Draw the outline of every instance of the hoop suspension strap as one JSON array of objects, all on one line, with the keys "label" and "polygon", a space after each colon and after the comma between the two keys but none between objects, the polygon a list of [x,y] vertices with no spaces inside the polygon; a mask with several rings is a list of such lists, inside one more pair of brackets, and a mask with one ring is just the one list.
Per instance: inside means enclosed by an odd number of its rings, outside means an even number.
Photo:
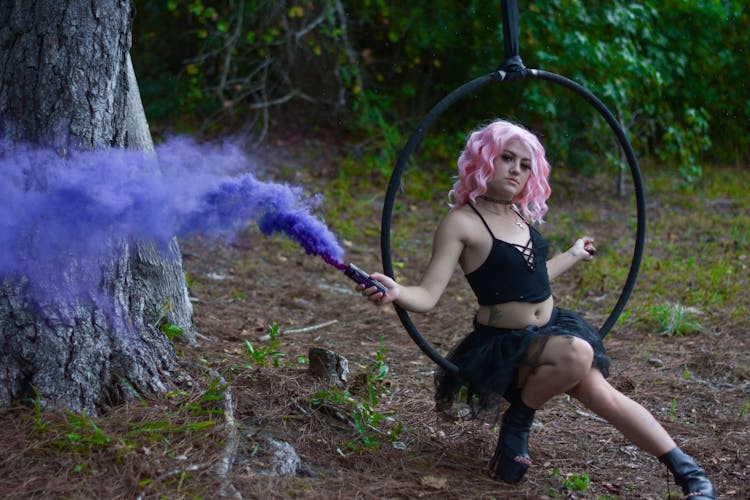
[{"label": "hoop suspension strap", "polygon": [[507,72],[516,72],[524,70],[525,67],[520,56],[519,32],[519,10],[517,0],[503,0],[501,4],[502,10],[503,40],[506,58],[504,63],[500,66],[500,70]]}]

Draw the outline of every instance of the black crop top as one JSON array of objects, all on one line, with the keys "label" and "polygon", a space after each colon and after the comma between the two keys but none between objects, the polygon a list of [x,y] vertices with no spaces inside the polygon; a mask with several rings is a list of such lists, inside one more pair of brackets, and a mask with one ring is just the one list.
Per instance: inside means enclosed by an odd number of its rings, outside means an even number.
[{"label": "black crop top", "polygon": [[535,303],[542,302],[552,295],[546,265],[548,243],[535,228],[529,225],[530,238],[526,245],[513,244],[496,238],[480,213],[472,204],[468,203],[482,221],[493,239],[492,247],[486,260],[475,270],[465,275],[478,300],[479,305],[493,305],[513,301]]}]

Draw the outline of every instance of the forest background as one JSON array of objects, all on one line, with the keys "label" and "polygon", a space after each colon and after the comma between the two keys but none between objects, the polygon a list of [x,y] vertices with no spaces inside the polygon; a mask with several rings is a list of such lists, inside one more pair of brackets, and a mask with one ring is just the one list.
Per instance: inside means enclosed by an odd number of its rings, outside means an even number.
[{"label": "forest background", "polygon": [[[413,1],[406,4],[381,0],[281,1],[232,1],[172,0],[165,2],[137,2],[133,56],[148,117],[155,132],[180,130],[208,134],[241,129],[261,137],[273,122],[282,127],[291,114],[311,126],[329,127],[367,139],[356,152],[366,158],[361,168],[389,169],[395,154],[419,118],[441,98],[461,84],[497,69],[504,60],[500,1]],[[750,109],[745,76],[750,68],[750,17],[744,2],[724,0],[641,2],[587,2],[576,0],[520,1],[520,54],[527,67],[545,69],[571,78],[596,94],[622,122],[638,155],[655,158],[689,183],[701,175],[701,155],[710,151],[711,162],[736,163],[748,157]],[[599,170],[622,162],[614,144],[603,141],[605,123],[594,118],[595,110],[579,98],[553,85],[510,84],[479,92],[452,109],[450,121],[443,124],[423,150],[434,160],[449,160],[483,111],[491,108],[544,134],[545,144],[558,153],[555,158],[583,171]]]}]

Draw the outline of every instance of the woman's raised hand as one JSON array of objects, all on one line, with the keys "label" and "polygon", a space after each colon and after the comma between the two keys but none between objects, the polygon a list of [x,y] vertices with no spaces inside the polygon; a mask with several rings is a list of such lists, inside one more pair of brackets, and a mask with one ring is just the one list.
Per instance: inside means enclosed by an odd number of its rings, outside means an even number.
[{"label": "woman's raised hand", "polygon": [[594,244],[594,238],[590,236],[584,236],[576,241],[570,251],[573,256],[586,261],[592,260],[596,254],[597,250]]}]

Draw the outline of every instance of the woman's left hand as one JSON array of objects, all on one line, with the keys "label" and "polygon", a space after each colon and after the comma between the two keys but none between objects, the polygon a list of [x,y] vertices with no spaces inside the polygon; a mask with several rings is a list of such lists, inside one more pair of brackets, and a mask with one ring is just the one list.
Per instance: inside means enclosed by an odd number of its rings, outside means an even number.
[{"label": "woman's left hand", "polygon": [[594,244],[594,238],[589,236],[583,236],[582,238],[578,239],[570,250],[570,253],[575,257],[587,261],[591,261],[596,254],[597,250]]}]

